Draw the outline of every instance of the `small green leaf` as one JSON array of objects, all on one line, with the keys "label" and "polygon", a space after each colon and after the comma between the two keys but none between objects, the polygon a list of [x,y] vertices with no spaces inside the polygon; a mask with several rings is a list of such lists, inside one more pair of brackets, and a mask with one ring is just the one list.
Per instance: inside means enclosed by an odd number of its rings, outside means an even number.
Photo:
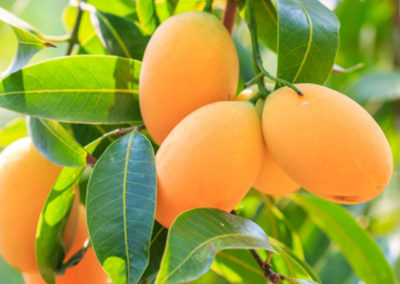
[{"label": "small green leaf", "polygon": [[56,47],[55,45],[48,42],[42,39],[42,35],[33,27],[27,23],[18,18],[14,15],[6,10],[0,7],[0,20],[11,26],[17,38],[18,42],[18,46],[17,53],[9,67],[1,74],[0,78],[5,77],[10,74],[19,70],[26,65],[33,56],[39,51],[44,48],[49,47]]},{"label": "small green leaf", "polygon": [[49,160],[60,165],[72,167],[81,166],[85,166],[87,153],[82,147],[63,127],[59,122],[55,121],[30,117],[28,120],[30,136],[36,148]]},{"label": "small green leaf", "polygon": [[36,260],[41,276],[48,284],[55,284],[55,274],[62,263],[65,256],[65,248],[62,237],[70,212],[75,195],[75,187],[84,168],[64,168],[53,187],[47,199],[39,219],[37,231],[35,248],[36,256]]},{"label": "small green leaf", "polygon": [[140,68],[140,62],[134,60],[111,56],[88,56],[72,56],[49,60],[25,68],[12,74],[0,81],[0,106],[14,111],[34,116],[68,122],[102,123],[107,124],[141,121],[137,93]]},{"label": "small green leaf", "polygon": [[158,20],[155,9],[155,4],[153,0],[136,0],[136,8],[138,17],[141,24],[141,25],[148,35],[150,35],[154,32],[158,25]]},{"label": "small green leaf", "polygon": [[338,35],[339,23],[335,15],[327,8],[323,4],[316,0],[277,0],[278,12],[278,46],[277,50],[278,58],[278,76],[292,82],[298,83],[305,82],[322,84],[326,81],[331,72],[338,47]]},{"label": "small green leaf", "polygon": [[95,9],[90,9],[91,20],[97,34],[110,54],[125,57],[137,59],[141,60],[143,56],[145,48],[149,39],[149,37],[143,34],[143,32],[138,28],[134,22],[117,16],[99,11]]},{"label": "small green leaf", "polygon": [[160,270],[155,283],[178,283],[190,281],[195,279],[207,272],[211,265],[217,252],[224,249],[254,249],[258,248],[270,251],[274,251],[270,245],[267,237],[260,227],[251,221],[216,209],[206,208],[199,208],[187,211],[179,215],[169,230],[166,249],[161,264]]},{"label": "small green leaf", "polygon": [[394,274],[382,251],[377,244],[372,238],[343,207],[310,195],[294,195],[292,199],[307,212],[310,219],[335,242],[354,270],[357,275],[367,284],[384,283],[391,284],[395,284]]},{"label": "small green leaf", "polygon": [[393,232],[400,227],[400,207],[397,207],[390,210],[373,215],[370,218],[367,230],[373,234],[379,236],[384,236],[389,234]]},{"label": "small green leaf", "polygon": [[92,245],[100,262],[115,284],[126,283],[137,283],[144,271],[148,263],[150,242],[155,210],[156,188],[156,180],[154,154],[151,144],[146,137],[137,132],[132,132],[111,144],[99,159],[94,168],[89,181],[87,195],[87,221]]},{"label": "small green leaf", "polygon": [[25,119],[20,118],[16,118],[10,122],[5,125],[1,130],[0,128],[0,145],[1,147],[5,147],[7,146],[16,140],[20,138],[25,137],[28,135]]},{"label": "small green leaf", "polygon": [[352,98],[361,103],[365,103],[369,101],[378,102],[385,102],[392,101],[400,99],[400,71],[392,71],[390,72],[377,72],[364,76],[359,79],[349,88],[348,93]]}]

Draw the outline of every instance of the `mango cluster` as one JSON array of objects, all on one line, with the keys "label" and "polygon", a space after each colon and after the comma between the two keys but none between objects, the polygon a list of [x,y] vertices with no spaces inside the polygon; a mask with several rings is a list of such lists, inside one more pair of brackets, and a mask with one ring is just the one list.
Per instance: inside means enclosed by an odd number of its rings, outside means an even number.
[{"label": "mango cluster", "polygon": [[319,196],[339,203],[353,203],[364,202],[378,195],[386,185],[392,173],[392,157],[389,145],[382,131],[370,115],[360,106],[348,97],[328,88],[314,84],[297,84],[303,96],[286,87],[276,90],[266,98],[261,118],[253,104],[248,101],[251,96],[243,92],[235,99],[238,77],[238,59],[233,41],[223,25],[211,14],[203,12],[190,12],[171,17],[159,26],[150,41],[144,55],[139,84],[139,99],[144,122],[150,134],[160,146],[156,156],[157,180],[158,184],[156,218],[162,225],[169,227],[178,214],[195,207],[213,207],[229,212],[238,204],[252,186],[264,193],[275,195],[287,194],[302,187]]},{"label": "mango cluster", "polygon": [[[45,284],[38,271],[35,256],[35,244],[38,221],[48,195],[62,168],[46,159],[34,146],[30,138],[26,137],[18,140],[9,145],[0,155],[0,254],[10,265],[24,273],[24,279],[27,284]],[[65,275],[57,277],[56,283],[97,284],[106,283],[107,275],[102,269],[94,254],[93,249],[89,249],[81,263],[75,267],[67,270]],[[70,257],[80,249],[88,237],[84,207],[80,208],[78,195],[76,197],[64,233],[62,237],[68,257]]]}]

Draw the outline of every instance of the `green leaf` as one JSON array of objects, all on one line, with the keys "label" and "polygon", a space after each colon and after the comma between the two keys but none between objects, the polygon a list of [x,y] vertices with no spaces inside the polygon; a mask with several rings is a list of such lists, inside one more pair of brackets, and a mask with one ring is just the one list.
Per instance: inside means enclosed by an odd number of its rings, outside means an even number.
[{"label": "green leaf", "polygon": [[111,56],[71,56],[46,61],[25,68],[4,78],[0,83],[0,106],[14,111],[34,116],[68,122],[102,123],[109,124],[137,121],[141,120],[137,93],[140,68],[140,62],[134,60]]},{"label": "green leaf", "polygon": [[371,216],[369,222],[367,229],[370,232],[375,235],[382,236],[384,236],[389,234],[393,232],[400,227],[400,207],[397,207],[390,210],[376,214]]},{"label": "green leaf", "polygon": [[60,165],[72,167],[81,166],[85,166],[87,153],[82,147],[63,127],[59,122],[55,121],[30,117],[28,120],[30,135],[35,146],[41,153],[43,155],[49,160]]},{"label": "green leaf", "polygon": [[0,20],[11,26],[17,38],[18,42],[18,46],[17,53],[12,62],[9,66],[4,72],[0,74],[0,78],[5,77],[10,74],[24,67],[35,54],[42,49],[48,47],[56,47],[55,45],[48,42],[42,39],[42,35],[33,27],[6,10],[0,7]]},{"label": "green leaf", "polygon": [[394,274],[382,251],[372,238],[343,207],[310,195],[294,195],[293,200],[303,208],[307,212],[310,219],[335,242],[354,270],[357,275],[367,284],[380,283],[386,283],[390,284],[395,283]]},{"label": "green leaf", "polygon": [[110,54],[142,60],[145,48],[149,39],[149,37],[143,34],[143,32],[137,27],[135,23],[127,19],[93,9],[90,10],[92,23],[98,36]]},{"label": "green leaf", "polygon": [[267,237],[260,227],[251,221],[216,209],[206,208],[199,208],[187,211],[179,215],[169,230],[166,249],[161,264],[160,270],[155,283],[178,283],[190,281],[195,279],[207,272],[211,265],[216,253],[221,250],[226,249],[241,249],[239,248],[253,249],[258,248],[270,251],[274,251],[270,245]]},{"label": "green leaf", "polygon": [[74,188],[78,181],[84,168],[64,168],[53,187],[47,199],[39,219],[36,237],[35,251],[36,253],[36,260],[41,276],[48,284],[55,284],[55,274],[62,263],[65,256],[65,248],[62,236],[69,216],[76,192]]},{"label": "green leaf", "polygon": [[[270,0],[258,0],[253,2],[253,8],[255,20],[257,24],[257,29],[258,37],[261,41],[264,44],[270,49],[276,53],[277,47],[277,28],[278,20],[277,13],[276,9]],[[245,5],[241,12],[242,18],[243,16],[248,23],[248,13]]]},{"label": "green leaf", "polygon": [[186,12],[199,10],[203,9],[205,2],[204,0],[198,0],[184,1],[180,1],[178,0],[175,7],[174,14],[178,14]]},{"label": "green leaf", "polygon": [[[272,261],[274,269],[281,274],[288,276],[286,273],[290,274],[290,277],[295,278],[298,283],[321,283],[318,277],[307,263],[306,261],[300,258],[288,247],[284,244],[275,239],[270,237],[270,239],[272,246],[279,254],[272,256]],[[300,277],[304,278],[305,277],[309,279],[297,279]],[[284,267],[281,266],[284,265]]]},{"label": "green leaf", "polygon": [[361,103],[365,103],[369,101],[380,102],[384,102],[398,100],[400,99],[400,71],[392,71],[390,72],[377,72],[364,76],[359,79],[349,88],[348,93],[352,98]]},{"label": "green leaf", "polygon": [[98,259],[115,284],[126,283],[137,283],[144,271],[148,263],[150,242],[155,210],[156,188],[156,178],[153,148],[147,138],[138,132],[133,132],[117,140],[107,148],[96,164],[90,177],[87,194],[87,222],[91,240]]},{"label": "green leaf", "polygon": [[212,266],[212,269],[225,278],[229,280],[230,283],[240,283],[265,284],[266,282],[265,276],[257,263],[248,250],[226,250],[218,253],[214,262]]},{"label": "green leaf", "polygon": [[143,274],[143,278],[149,277],[157,273],[160,267],[161,260],[165,247],[167,236],[168,230],[161,225],[156,221],[154,224],[151,241],[150,246],[150,259],[147,268]]},{"label": "green leaf", "polygon": [[5,147],[12,143],[20,138],[25,137],[28,135],[25,119],[20,118],[16,118],[10,122],[5,125],[1,130],[0,128],[0,145],[1,147]]},{"label": "green leaf", "polygon": [[122,17],[126,17],[131,18],[131,15],[133,15],[136,13],[136,9],[135,0],[113,0],[111,6],[109,0],[88,0],[87,2],[92,5],[94,6],[101,11],[108,13],[109,13]]},{"label": "green leaf", "polygon": [[334,63],[336,52],[338,48],[338,35],[339,23],[335,15],[327,8],[317,0],[277,0],[278,12],[278,69],[277,73],[279,77],[283,78],[291,82],[305,82],[322,84],[326,81],[331,72]]},{"label": "green leaf", "polygon": [[154,32],[158,25],[158,20],[155,9],[155,4],[153,0],[136,0],[136,8],[138,17],[141,24],[141,25],[148,35],[150,35]]},{"label": "green leaf", "polygon": [[165,20],[173,15],[177,4],[179,0],[158,0],[156,1],[155,2],[155,8],[156,14],[158,18],[161,22],[165,21]]},{"label": "green leaf", "polygon": [[100,40],[96,34],[94,34],[90,37],[84,42],[82,42],[77,51],[76,54],[82,55],[85,54],[104,55],[106,55],[107,51],[103,46]]},{"label": "green leaf", "polygon": [[22,276],[21,272],[20,272],[12,267],[3,259],[1,255],[0,256],[0,270],[1,280],[8,284],[23,284],[25,283]]}]

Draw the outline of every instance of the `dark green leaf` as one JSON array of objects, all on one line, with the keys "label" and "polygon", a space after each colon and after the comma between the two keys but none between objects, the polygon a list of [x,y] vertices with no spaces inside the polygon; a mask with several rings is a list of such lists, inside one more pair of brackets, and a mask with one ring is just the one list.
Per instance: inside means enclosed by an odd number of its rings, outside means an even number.
[{"label": "dark green leaf", "polygon": [[144,271],[148,263],[149,248],[155,211],[156,185],[155,165],[152,146],[148,140],[141,133],[133,132],[117,140],[107,148],[96,164],[89,181],[87,196],[87,222],[91,240],[93,247],[100,262],[111,278],[114,283],[137,283]]},{"label": "dark green leaf", "polygon": [[48,47],[55,47],[55,45],[48,42],[42,39],[42,35],[34,28],[11,13],[0,7],[0,20],[10,25],[14,32],[17,38],[18,42],[18,46],[17,53],[9,67],[2,73],[0,77],[5,77],[10,74],[24,67],[35,54],[42,49]]},{"label": "dark green leaf", "polygon": [[90,10],[92,23],[98,36],[110,54],[142,60],[145,48],[150,37],[145,36],[142,31],[138,28],[134,22],[117,16],[93,9]]},{"label": "dark green leaf", "polygon": [[349,89],[348,94],[358,102],[363,103],[370,101],[380,102],[384,102],[396,100],[400,100],[400,71],[393,71],[391,72],[378,72],[367,75],[362,77],[353,84]]},{"label": "dark green leaf", "polygon": [[179,215],[169,230],[166,249],[162,261],[159,273],[157,277],[156,283],[178,283],[190,281],[195,279],[207,272],[211,265],[216,253],[222,249],[257,248],[273,251],[269,243],[268,238],[261,228],[251,221],[216,209],[206,208],[199,208],[187,211]]},{"label": "dark green leaf", "polygon": [[137,96],[138,80],[140,69],[140,62],[134,60],[111,56],[77,56],[73,57],[65,57],[49,60],[23,69],[4,78],[0,83],[0,107],[26,114],[39,117],[69,122],[103,123],[108,124],[137,121],[141,120]]},{"label": "dark green leaf", "polygon": [[338,35],[339,23],[335,15],[327,8],[317,0],[277,0],[278,12],[278,53],[278,76],[292,82],[306,82],[322,84],[326,81],[333,67],[336,53],[338,46]]},{"label": "dark green leaf", "polygon": [[158,25],[158,21],[155,9],[155,4],[153,0],[136,0],[136,8],[138,17],[141,24],[141,25],[146,32],[146,33],[150,35],[154,32]]},{"label": "dark green leaf", "polygon": [[55,121],[30,117],[28,121],[30,135],[36,148],[49,160],[60,165],[72,167],[81,166],[85,166],[87,153],[82,147],[63,127],[59,122]]},{"label": "dark green leaf", "polygon": [[335,242],[358,276],[366,283],[386,283],[390,284],[395,283],[394,274],[383,253],[379,247],[369,234],[363,229],[359,225],[349,212],[342,207],[335,204],[310,195],[294,195],[293,200],[309,213],[309,218],[323,231],[328,235],[331,240]]},{"label": "dark green leaf", "polygon": [[0,128],[0,145],[1,147],[5,147],[7,146],[16,140],[20,138],[25,137],[28,135],[25,119],[20,118],[16,118],[10,122],[5,125],[1,130]]},{"label": "dark green leaf", "polygon": [[161,225],[157,222],[155,222],[153,229],[151,242],[150,245],[150,258],[149,263],[143,275],[143,279],[149,277],[154,274],[158,271],[160,266],[161,260],[165,247],[167,236],[168,230]]},{"label": "dark green leaf", "polygon": [[74,189],[84,168],[64,168],[53,187],[47,199],[39,220],[36,238],[35,250],[36,252],[36,261],[41,275],[46,282],[51,284],[55,283],[55,274],[62,263],[65,256],[65,247],[62,238],[63,232],[67,223],[76,192]]}]

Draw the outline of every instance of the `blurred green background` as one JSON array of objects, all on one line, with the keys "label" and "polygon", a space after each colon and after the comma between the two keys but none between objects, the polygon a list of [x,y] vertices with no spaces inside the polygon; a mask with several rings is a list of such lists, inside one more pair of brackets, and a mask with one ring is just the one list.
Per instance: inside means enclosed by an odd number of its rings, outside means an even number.
[{"label": "blurred green background", "polygon": [[[339,51],[337,55],[337,72],[330,77],[327,85],[352,97],[365,107],[376,119],[384,131],[390,142],[394,156],[395,170],[392,180],[384,192],[376,199],[365,204],[350,206],[345,206],[371,234],[383,250],[389,262],[396,267],[397,278],[400,279],[400,183],[398,169],[400,149],[400,134],[399,130],[400,102],[400,17],[398,0],[326,0],[321,2],[333,9],[341,22]],[[303,242],[306,237],[307,241],[304,246],[307,261],[319,275],[323,283],[359,283],[358,279],[336,246],[318,229],[302,225],[299,232]],[[63,26],[62,14],[69,1],[63,0],[1,0],[0,6],[10,11],[48,35],[62,35],[66,33]],[[241,62],[241,83],[252,77],[251,60],[247,27],[242,23],[238,23],[233,34],[237,46]],[[8,26],[0,21],[0,72],[6,69],[15,54],[17,46],[15,35]],[[9,267],[0,256],[0,284],[12,284],[23,283],[20,273]],[[63,55],[66,44],[57,44],[58,48],[47,48],[35,55],[30,64],[44,59]],[[272,72],[276,69],[276,56],[266,48],[263,48],[263,56],[266,67]],[[19,115],[12,112],[0,109],[0,127]],[[225,283],[216,274],[211,272],[196,283]],[[350,68],[357,66],[352,72],[343,72],[343,68]],[[215,9],[222,8],[221,0],[216,2]],[[290,208],[283,212],[289,213]]]}]

